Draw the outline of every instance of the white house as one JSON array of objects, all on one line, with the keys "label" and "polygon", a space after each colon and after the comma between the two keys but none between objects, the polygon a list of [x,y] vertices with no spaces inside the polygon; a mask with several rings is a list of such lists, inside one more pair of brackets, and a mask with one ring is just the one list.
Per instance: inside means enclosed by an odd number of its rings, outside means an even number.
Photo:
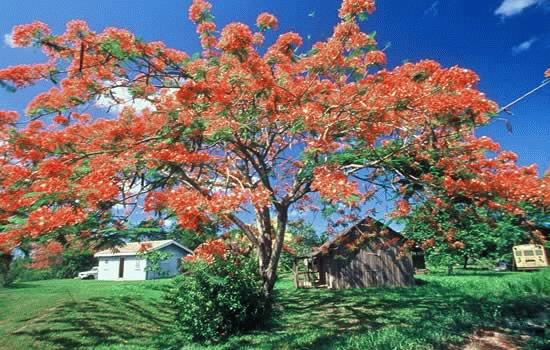
[{"label": "white house", "polygon": [[[93,255],[99,260],[98,269],[98,280],[146,280],[177,275],[181,264],[181,259],[185,256],[193,253],[191,250],[173,240],[161,240],[159,241],[149,241],[128,243],[123,246],[101,251]],[[170,257],[160,262],[161,273],[147,271],[147,259],[142,254],[147,252],[160,251],[170,254]]]}]

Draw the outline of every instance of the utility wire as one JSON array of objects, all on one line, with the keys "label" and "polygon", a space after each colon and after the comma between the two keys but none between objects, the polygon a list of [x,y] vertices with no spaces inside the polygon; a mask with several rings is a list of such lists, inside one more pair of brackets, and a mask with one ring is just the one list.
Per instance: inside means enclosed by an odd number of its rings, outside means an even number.
[{"label": "utility wire", "polygon": [[506,112],[510,113],[508,109],[522,100],[534,93],[550,83],[550,79],[546,79],[538,86],[526,93],[520,97],[501,108],[497,111],[497,115],[503,112]]}]

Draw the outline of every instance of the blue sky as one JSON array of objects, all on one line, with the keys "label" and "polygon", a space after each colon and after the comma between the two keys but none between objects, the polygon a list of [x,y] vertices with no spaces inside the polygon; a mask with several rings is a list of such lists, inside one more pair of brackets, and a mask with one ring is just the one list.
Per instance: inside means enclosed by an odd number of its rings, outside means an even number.
[{"label": "blue sky", "polygon": [[[458,65],[475,70],[481,76],[480,89],[500,104],[504,105],[540,83],[545,69],[550,67],[550,0],[378,0],[378,11],[362,25],[366,31],[376,31],[380,45],[391,44],[387,51],[390,68],[406,60],[415,61],[426,58],[434,59],[446,66]],[[0,49],[0,67],[13,64],[39,62],[43,58],[35,49],[13,49],[9,47],[9,37],[5,37],[14,25],[39,20],[46,22],[58,33],[62,31],[67,21],[76,18],[87,20],[96,32],[108,26],[127,28],[146,40],[162,40],[169,46],[184,50],[191,54],[200,50],[194,26],[187,18],[187,9],[191,0],[97,0],[91,1],[17,0],[13,1],[0,1]],[[298,1],[280,0],[213,0],[215,17],[219,27],[235,20],[253,25],[258,12],[270,11],[279,18],[280,27],[277,32],[268,36],[268,40],[277,34],[286,31],[296,31],[304,37],[307,46],[329,35],[337,21],[338,0],[302,0]],[[509,117],[513,127],[513,134],[507,132],[504,123],[495,122],[479,131],[480,135],[488,135],[501,143],[503,147],[519,154],[520,164],[538,163],[541,174],[550,167],[550,85],[511,109],[514,115]],[[32,93],[39,90],[34,88],[13,94],[0,90],[0,109],[23,109]]]},{"label": "blue sky", "polygon": [[[505,104],[541,82],[544,70],[550,66],[550,0],[379,0],[377,12],[363,24],[365,31],[376,31],[381,44],[391,43],[388,53],[390,67],[407,60],[414,61],[425,58],[435,59],[446,66],[458,65],[475,70],[481,77],[480,88],[500,104]],[[39,19],[49,24],[57,32],[62,31],[67,20],[77,18],[86,19],[96,31],[108,26],[125,27],[146,40],[163,40],[170,46],[192,53],[200,50],[192,23],[187,18],[187,9],[191,0],[165,0],[159,1],[137,0],[98,0],[90,1],[18,0],[14,1],[0,1],[0,34],[4,40],[14,25]],[[337,19],[338,0],[303,0],[299,1],[279,0],[213,0],[214,12],[219,26],[235,20],[253,24],[258,13],[265,10],[276,14],[281,24],[278,32],[296,31],[311,43],[329,35]],[[503,123],[497,122],[480,130],[480,134],[490,135],[508,149],[518,153],[522,164],[538,163],[541,173],[550,167],[550,85],[543,90],[513,108],[514,116],[509,117],[513,127],[513,134],[508,134]],[[41,55],[32,49],[11,49],[8,39],[0,42],[0,66],[41,61]],[[14,95],[0,90],[0,109],[22,109],[35,89]]]}]

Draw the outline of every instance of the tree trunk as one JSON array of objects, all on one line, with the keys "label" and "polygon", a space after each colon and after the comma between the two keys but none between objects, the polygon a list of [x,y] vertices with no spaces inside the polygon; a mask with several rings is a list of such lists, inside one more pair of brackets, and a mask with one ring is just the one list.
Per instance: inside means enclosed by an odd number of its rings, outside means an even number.
[{"label": "tree trunk", "polygon": [[264,292],[267,297],[271,298],[274,287],[277,277],[277,273],[278,265],[284,242],[284,238],[288,219],[288,208],[284,206],[277,206],[277,227],[274,231],[268,207],[257,211],[257,224],[259,236],[257,249],[260,275],[262,279]]},{"label": "tree trunk", "polygon": [[259,270],[260,276],[263,282],[264,292],[265,290],[267,295],[266,281],[269,279],[268,272],[269,263],[272,253],[272,234],[273,230],[269,208],[265,207],[256,210],[256,220],[257,230],[259,234],[258,239],[257,249]]},{"label": "tree trunk", "polygon": [[3,285],[8,283],[8,277],[10,270],[10,266],[13,259],[11,252],[8,252],[4,253],[0,253],[0,285]]},{"label": "tree trunk", "polygon": [[468,256],[464,256],[463,268],[466,269],[467,269],[468,262],[469,258]]}]

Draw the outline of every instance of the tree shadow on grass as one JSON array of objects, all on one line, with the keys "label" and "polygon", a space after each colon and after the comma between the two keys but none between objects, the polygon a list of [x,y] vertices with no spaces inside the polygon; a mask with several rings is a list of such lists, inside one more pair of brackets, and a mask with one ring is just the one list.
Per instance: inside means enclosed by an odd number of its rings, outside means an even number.
[{"label": "tree shadow on grass", "polygon": [[171,314],[164,314],[161,310],[170,310],[162,306],[161,302],[123,296],[125,297],[101,297],[78,301],[65,303],[58,307],[52,309],[50,313],[38,319],[29,319],[21,321],[22,327],[13,333],[16,336],[31,337],[38,348],[50,348],[69,349],[85,347],[94,347],[102,345],[137,345],[142,346],[151,343],[152,339],[165,327],[172,322]]},{"label": "tree shadow on grass", "polygon": [[[231,338],[220,348],[225,349],[256,348],[261,349],[325,349],[348,348],[349,338],[368,334],[375,335],[384,329],[397,328],[403,340],[437,349],[447,348],[448,344],[458,342],[478,328],[498,326],[506,318],[523,318],[541,311],[541,300],[521,300],[507,299],[502,296],[491,298],[466,294],[432,281],[427,281],[424,285],[412,288],[386,288],[334,290],[305,289],[280,291],[277,295],[277,302],[273,319],[267,329],[246,335]],[[376,345],[358,348],[377,349]]]},{"label": "tree shadow on grass", "polygon": [[28,283],[22,282],[16,282],[2,287],[0,287],[0,292],[3,288],[7,290],[14,289],[35,288],[36,288],[36,285]]},{"label": "tree shadow on grass", "polygon": [[[337,290],[313,289],[295,289],[277,290],[273,317],[262,329],[231,337],[213,347],[217,349],[380,349],[392,349],[391,345],[380,346],[378,335],[392,328],[398,330],[396,334],[405,340],[439,349],[447,348],[449,343],[456,343],[477,329],[498,326],[502,320],[511,319],[523,320],[548,308],[548,298],[530,296],[523,298],[501,295],[473,295],[432,280],[424,280],[424,284],[413,288],[380,288]],[[162,349],[181,348],[185,343],[175,338],[173,315],[170,308],[162,299],[122,296],[112,296],[69,302],[50,310],[42,317],[21,321],[21,327],[12,335],[20,337],[30,337],[37,348],[56,348],[60,349],[87,348],[102,346],[131,346]],[[350,340],[365,336],[374,338],[372,343],[365,342],[350,346]],[[388,338],[392,342],[393,332]]]}]

